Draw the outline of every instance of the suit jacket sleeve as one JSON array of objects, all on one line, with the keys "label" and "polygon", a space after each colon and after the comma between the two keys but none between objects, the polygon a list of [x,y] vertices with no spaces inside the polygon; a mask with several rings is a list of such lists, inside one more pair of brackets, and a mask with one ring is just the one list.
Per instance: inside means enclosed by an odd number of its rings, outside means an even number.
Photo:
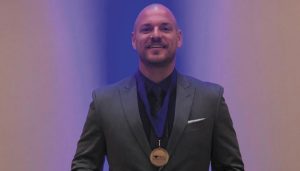
[{"label": "suit jacket sleeve", "polygon": [[244,167],[240,152],[236,135],[226,102],[223,96],[223,88],[221,88],[219,99],[218,108],[216,115],[214,126],[213,134],[213,138],[212,161],[212,171],[244,171]]},{"label": "suit jacket sleeve", "polygon": [[96,99],[95,90],[93,93],[93,100],[90,105],[89,111],[87,117],[83,130],[77,145],[77,149],[71,166],[72,171],[102,171],[103,167],[104,159],[106,151],[105,148],[105,142],[103,132],[102,132],[100,123],[97,121],[99,121],[96,110]]}]

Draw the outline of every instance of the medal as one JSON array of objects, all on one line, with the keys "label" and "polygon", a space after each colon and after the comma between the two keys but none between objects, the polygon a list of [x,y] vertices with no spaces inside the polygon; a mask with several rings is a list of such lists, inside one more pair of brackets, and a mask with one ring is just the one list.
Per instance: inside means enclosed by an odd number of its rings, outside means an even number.
[{"label": "medal", "polygon": [[167,151],[168,150],[166,150],[160,146],[160,139],[158,142],[158,147],[152,150],[151,154],[150,155],[150,160],[152,164],[158,167],[161,167],[167,164],[169,159],[169,155]]},{"label": "medal", "polygon": [[169,159],[169,155],[167,151],[163,148],[159,147],[154,149],[153,150],[150,155],[150,160],[152,164],[158,167],[161,167],[167,164]]}]

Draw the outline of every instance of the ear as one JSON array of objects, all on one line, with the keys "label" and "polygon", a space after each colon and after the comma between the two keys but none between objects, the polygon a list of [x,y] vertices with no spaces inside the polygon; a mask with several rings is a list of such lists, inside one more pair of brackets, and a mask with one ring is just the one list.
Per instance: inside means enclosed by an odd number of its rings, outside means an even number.
[{"label": "ear", "polygon": [[135,34],[133,31],[131,34],[131,41],[133,49],[137,50],[136,49],[136,41]]},{"label": "ear", "polygon": [[179,28],[177,31],[177,46],[178,48],[182,46],[183,41],[183,37],[182,32]]}]

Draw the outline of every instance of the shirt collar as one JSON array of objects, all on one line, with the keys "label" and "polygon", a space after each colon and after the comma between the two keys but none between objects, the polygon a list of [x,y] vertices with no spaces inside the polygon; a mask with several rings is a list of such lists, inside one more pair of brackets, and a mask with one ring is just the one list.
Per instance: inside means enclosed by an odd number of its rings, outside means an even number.
[{"label": "shirt collar", "polygon": [[164,79],[158,83],[156,83],[149,79],[145,76],[143,74],[139,69],[137,73],[138,79],[142,79],[144,81],[145,85],[144,85],[146,89],[147,92],[151,91],[154,88],[152,87],[157,87],[161,88],[164,92],[167,92],[169,88],[171,83],[172,77],[177,77],[177,73],[176,69],[174,69],[171,74]]}]

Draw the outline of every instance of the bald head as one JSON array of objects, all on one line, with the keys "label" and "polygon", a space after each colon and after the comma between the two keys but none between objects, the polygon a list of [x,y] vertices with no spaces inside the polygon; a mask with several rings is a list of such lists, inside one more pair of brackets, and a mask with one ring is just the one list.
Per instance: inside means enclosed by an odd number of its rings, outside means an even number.
[{"label": "bald head", "polygon": [[146,71],[155,69],[159,69],[159,74],[163,69],[167,73],[171,73],[175,66],[175,59],[176,49],[181,46],[182,42],[182,38],[181,31],[178,29],[176,20],[172,12],[168,8],[163,5],[159,4],[151,4],[143,9],[139,14],[135,22],[134,29],[132,33],[132,46],[137,52],[140,58],[139,63],[139,68],[145,75]]},{"label": "bald head", "polygon": [[161,4],[155,3],[156,4],[151,4],[147,6],[142,10],[141,11],[138,15],[136,19],[134,24],[134,28],[133,31],[135,32],[137,25],[143,22],[144,18],[148,16],[154,15],[155,14],[167,16],[174,25],[178,28],[177,22],[175,17],[170,9],[165,6]]}]

